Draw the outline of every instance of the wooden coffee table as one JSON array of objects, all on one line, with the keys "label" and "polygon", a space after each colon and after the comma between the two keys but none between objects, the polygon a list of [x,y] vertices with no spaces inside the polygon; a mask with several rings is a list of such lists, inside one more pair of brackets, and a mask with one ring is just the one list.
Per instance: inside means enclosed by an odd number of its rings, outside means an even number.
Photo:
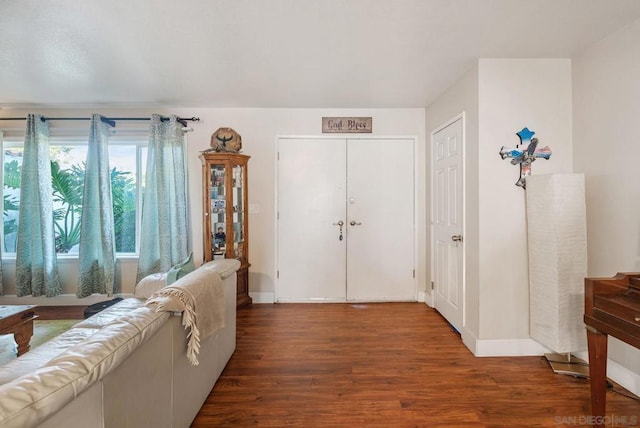
[{"label": "wooden coffee table", "polygon": [[33,321],[38,318],[33,309],[37,306],[35,305],[0,305],[0,335],[9,334],[13,334],[18,347],[17,352],[17,357],[29,351],[29,343],[33,333]]}]

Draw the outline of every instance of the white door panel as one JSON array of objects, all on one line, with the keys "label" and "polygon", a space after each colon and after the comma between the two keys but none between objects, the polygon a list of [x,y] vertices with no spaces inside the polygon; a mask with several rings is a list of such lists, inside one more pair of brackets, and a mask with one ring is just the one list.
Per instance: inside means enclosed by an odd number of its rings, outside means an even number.
[{"label": "white door panel", "polygon": [[347,300],[383,301],[416,300],[415,282],[413,276],[414,264],[414,140],[369,140],[359,139],[348,141],[347,159],[348,167],[347,211],[348,229],[347,256],[348,263],[347,276]]},{"label": "white door panel", "polygon": [[346,281],[345,263],[346,255],[346,239],[339,240],[339,226],[333,225],[339,221],[346,221],[345,208],[346,184],[346,157],[344,140],[322,139],[280,139],[279,144],[278,185],[278,253],[279,275],[276,301],[329,300],[344,301]]},{"label": "white door panel", "polygon": [[464,296],[463,233],[464,228],[462,211],[463,203],[463,187],[462,118],[458,120],[434,134],[432,143],[433,171],[432,175],[433,183],[432,203],[433,207],[433,264],[434,270],[433,277],[435,285],[434,302],[436,308],[458,331],[462,328],[464,321],[464,313],[463,300]]}]

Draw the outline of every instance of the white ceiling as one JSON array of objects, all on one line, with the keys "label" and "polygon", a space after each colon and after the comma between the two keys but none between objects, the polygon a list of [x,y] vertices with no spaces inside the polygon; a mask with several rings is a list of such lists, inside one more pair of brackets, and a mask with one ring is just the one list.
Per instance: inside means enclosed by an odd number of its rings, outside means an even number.
[{"label": "white ceiling", "polygon": [[572,57],[605,36],[640,18],[640,0],[107,0],[0,0],[0,107],[113,105],[132,106],[161,105],[180,107],[425,107],[469,69],[477,58],[499,58]]}]

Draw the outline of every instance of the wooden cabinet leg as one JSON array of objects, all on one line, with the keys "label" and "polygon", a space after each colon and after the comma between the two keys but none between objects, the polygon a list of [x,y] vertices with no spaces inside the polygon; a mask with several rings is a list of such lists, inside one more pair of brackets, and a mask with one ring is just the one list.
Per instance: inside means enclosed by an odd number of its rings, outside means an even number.
[{"label": "wooden cabinet leg", "polygon": [[[601,421],[605,417],[606,397],[606,377],[607,355],[607,335],[600,332],[594,329],[587,328],[588,349],[589,359],[591,397],[591,405],[592,415],[599,418],[596,420]],[[603,427],[604,423],[596,426]]]}]

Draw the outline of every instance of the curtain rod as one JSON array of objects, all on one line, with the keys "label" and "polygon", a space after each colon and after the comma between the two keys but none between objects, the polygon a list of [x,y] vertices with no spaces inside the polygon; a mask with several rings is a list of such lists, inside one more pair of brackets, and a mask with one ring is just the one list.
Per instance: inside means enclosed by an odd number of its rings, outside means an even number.
[{"label": "curtain rod", "polygon": [[[115,121],[139,121],[150,120],[150,117],[114,117],[116,118],[101,117],[102,121],[110,125],[115,127]],[[91,118],[83,117],[46,117],[42,116],[41,119],[44,122],[48,120],[91,120]],[[178,117],[176,120],[184,126],[187,126],[187,121],[192,121],[196,122],[200,121],[200,118],[196,116],[189,118],[184,118]],[[26,117],[9,117],[7,118],[0,118],[0,120],[26,120]],[[161,119],[163,122],[169,120],[169,117],[162,116]]]}]

